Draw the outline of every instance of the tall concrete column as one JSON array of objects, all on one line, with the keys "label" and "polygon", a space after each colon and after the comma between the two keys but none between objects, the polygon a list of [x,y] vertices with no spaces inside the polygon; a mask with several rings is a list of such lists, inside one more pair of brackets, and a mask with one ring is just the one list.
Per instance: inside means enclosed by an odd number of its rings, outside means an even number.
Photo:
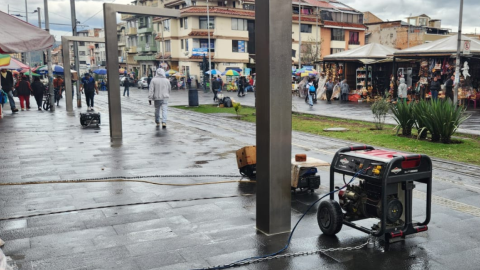
[{"label": "tall concrete column", "polygon": [[256,63],[258,104],[263,104],[257,107],[257,122],[256,126],[257,142],[257,192],[256,225],[258,230],[267,234],[276,234],[290,231],[291,223],[291,200],[290,181],[292,126],[291,121],[291,108],[292,104],[291,89],[291,57],[292,5],[290,0],[263,0],[256,2]]}]

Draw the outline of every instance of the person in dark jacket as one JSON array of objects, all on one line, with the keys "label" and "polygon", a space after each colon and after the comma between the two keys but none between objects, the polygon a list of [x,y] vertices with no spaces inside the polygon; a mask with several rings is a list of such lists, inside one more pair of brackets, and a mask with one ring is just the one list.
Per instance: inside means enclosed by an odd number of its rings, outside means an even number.
[{"label": "person in dark jacket", "polygon": [[35,76],[34,81],[31,86],[33,93],[34,96],[37,104],[38,110],[42,111],[42,103],[45,86],[40,82],[40,78]]},{"label": "person in dark jacket", "polygon": [[245,88],[246,84],[245,77],[241,77],[238,82],[238,92],[237,96],[240,97],[246,96],[245,95]]},{"label": "person in dark jacket", "polygon": [[329,78],[327,83],[325,84],[326,96],[327,100],[327,104],[331,104],[331,98],[333,93],[333,89],[335,85],[332,81],[332,80],[333,79]]},{"label": "person in dark jacket", "polygon": [[1,86],[3,90],[3,91],[7,93],[10,105],[12,112],[18,112],[18,110],[15,106],[15,102],[13,96],[13,91],[14,83],[13,76],[11,72],[5,69],[2,69],[0,74]]},{"label": "person in dark jacket", "polygon": [[214,94],[214,98],[213,99],[215,103],[218,100],[217,93],[220,87],[219,86],[219,82],[214,78],[213,77],[211,81],[212,85],[212,90]]},{"label": "person in dark jacket", "polygon": [[438,98],[438,92],[441,88],[441,86],[439,82],[438,81],[437,77],[434,77],[433,81],[431,83],[430,87],[431,95],[433,100],[437,100]]},{"label": "person in dark jacket", "polygon": [[[21,111],[25,111],[25,109],[31,109],[30,108],[30,102],[29,98],[31,93],[32,95],[32,91],[29,81],[28,83],[28,78],[25,76],[23,76],[21,81],[17,82],[17,83],[16,87],[18,96],[20,100]],[[26,104],[26,108],[25,107]]]},{"label": "person in dark jacket", "polygon": [[446,97],[450,99],[453,103],[453,96],[454,98],[453,92],[454,80],[454,76],[450,76],[452,77],[448,79],[445,84],[446,94],[445,92]]}]

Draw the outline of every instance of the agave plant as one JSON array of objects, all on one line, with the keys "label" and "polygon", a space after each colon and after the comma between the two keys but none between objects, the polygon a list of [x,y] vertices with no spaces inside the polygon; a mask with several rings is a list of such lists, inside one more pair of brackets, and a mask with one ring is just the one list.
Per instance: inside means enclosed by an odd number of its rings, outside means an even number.
[{"label": "agave plant", "polygon": [[446,101],[441,103],[440,110],[436,113],[436,117],[441,118],[435,121],[438,122],[443,122],[439,129],[440,136],[442,142],[446,144],[451,143],[451,137],[456,131],[461,124],[471,116],[465,113],[466,109],[462,106],[454,106],[450,101]]},{"label": "agave plant", "polygon": [[444,124],[439,114],[441,108],[442,102],[437,100],[432,100],[428,102],[425,101],[423,106],[424,112],[419,112],[420,108],[417,109],[418,113],[416,116],[416,119],[420,119],[420,121],[429,132],[431,135],[431,141],[436,142],[440,141],[440,127]]},{"label": "agave plant", "polygon": [[427,136],[428,131],[427,126],[428,117],[426,117],[429,112],[429,106],[428,104],[424,99],[413,105],[413,113],[415,121],[415,127],[417,130],[418,135],[417,139],[420,138],[425,139]]},{"label": "agave plant", "polygon": [[401,127],[402,130],[402,135],[406,136],[410,136],[412,131],[412,128],[415,122],[413,114],[413,103],[408,104],[406,101],[402,100],[395,105],[391,105],[391,109],[394,116],[394,119],[397,123],[397,135]]}]

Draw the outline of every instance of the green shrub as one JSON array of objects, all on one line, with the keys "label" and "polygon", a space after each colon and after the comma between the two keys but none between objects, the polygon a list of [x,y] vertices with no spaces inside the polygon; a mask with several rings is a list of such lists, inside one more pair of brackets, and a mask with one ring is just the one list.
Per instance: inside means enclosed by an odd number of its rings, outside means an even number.
[{"label": "green shrub", "polygon": [[379,99],[378,99],[372,104],[371,109],[374,116],[374,120],[376,128],[376,129],[381,130],[382,130],[385,122],[386,115],[388,112],[390,108],[390,104],[388,102],[385,98],[381,98]]},{"label": "green shrub", "polygon": [[406,136],[410,136],[411,134],[412,128],[415,122],[413,112],[413,103],[408,104],[405,100],[400,100],[396,105],[392,103],[391,109],[394,116],[394,119],[397,123],[397,135],[401,127],[402,131],[402,135]]},{"label": "green shrub", "polygon": [[439,132],[442,142],[447,144],[451,142],[451,137],[456,131],[461,124],[471,116],[465,113],[466,108],[462,106],[455,106],[448,100],[446,101],[442,101],[438,111],[434,112],[437,119],[434,121],[438,123],[443,122],[440,126]]},{"label": "green shrub", "polygon": [[426,139],[428,131],[427,126],[428,117],[425,116],[429,113],[429,104],[424,100],[420,100],[420,101],[413,105],[413,113],[415,121],[415,127],[417,130],[418,138]]},{"label": "green shrub", "polygon": [[239,114],[239,113],[242,108],[240,103],[238,101],[237,103],[233,103],[233,108],[234,108],[238,118]]}]

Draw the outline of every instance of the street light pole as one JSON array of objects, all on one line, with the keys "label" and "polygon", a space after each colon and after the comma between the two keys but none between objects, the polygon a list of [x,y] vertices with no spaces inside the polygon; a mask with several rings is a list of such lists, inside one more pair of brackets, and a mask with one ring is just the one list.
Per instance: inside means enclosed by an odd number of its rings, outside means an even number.
[{"label": "street light pole", "polygon": [[[51,48],[47,48],[47,57],[48,77],[49,84],[50,102],[51,106],[50,107],[50,111],[54,112],[55,110],[55,102],[53,84],[53,76],[52,65]],[[48,5],[48,0],[44,0],[44,4],[45,16],[44,14],[45,20],[45,31],[50,32],[49,26]]]},{"label": "street light pole", "polygon": [[[75,6],[75,0],[70,0],[71,10],[72,31],[73,36],[77,36],[77,24]],[[79,66],[79,61],[78,42],[73,41],[74,51],[74,62],[75,68],[79,77],[81,76]],[[77,102],[77,107],[81,109],[82,103],[81,105],[80,84],[80,80],[77,80],[76,86]],[[63,67],[66,68],[70,68],[68,67]]]},{"label": "street light pole", "polygon": [[299,69],[301,69],[301,42],[302,44],[301,37],[301,2],[299,2],[299,21],[298,19],[299,27],[299,54],[298,52],[299,58],[298,60],[299,64]]},{"label": "street light pole", "polygon": [[459,22],[458,31],[457,46],[456,61],[455,78],[454,95],[453,104],[457,105],[458,101],[458,92],[460,77],[460,58],[461,38],[462,29],[463,9],[463,0],[460,0],[460,5]]},{"label": "street light pole", "polygon": [[[27,58],[29,69],[29,79],[30,83],[32,82],[32,78],[31,63],[31,56],[30,52],[27,52]],[[27,24],[28,22],[28,13],[27,0],[25,0],[25,10],[26,16],[25,14]]]},{"label": "street light pole", "polygon": [[209,11],[209,4],[208,0],[207,1],[207,26],[208,40],[208,44],[207,49],[208,47],[209,66],[208,70],[210,70],[209,79],[210,91],[212,91],[212,79],[211,62],[210,45],[210,28]]}]

